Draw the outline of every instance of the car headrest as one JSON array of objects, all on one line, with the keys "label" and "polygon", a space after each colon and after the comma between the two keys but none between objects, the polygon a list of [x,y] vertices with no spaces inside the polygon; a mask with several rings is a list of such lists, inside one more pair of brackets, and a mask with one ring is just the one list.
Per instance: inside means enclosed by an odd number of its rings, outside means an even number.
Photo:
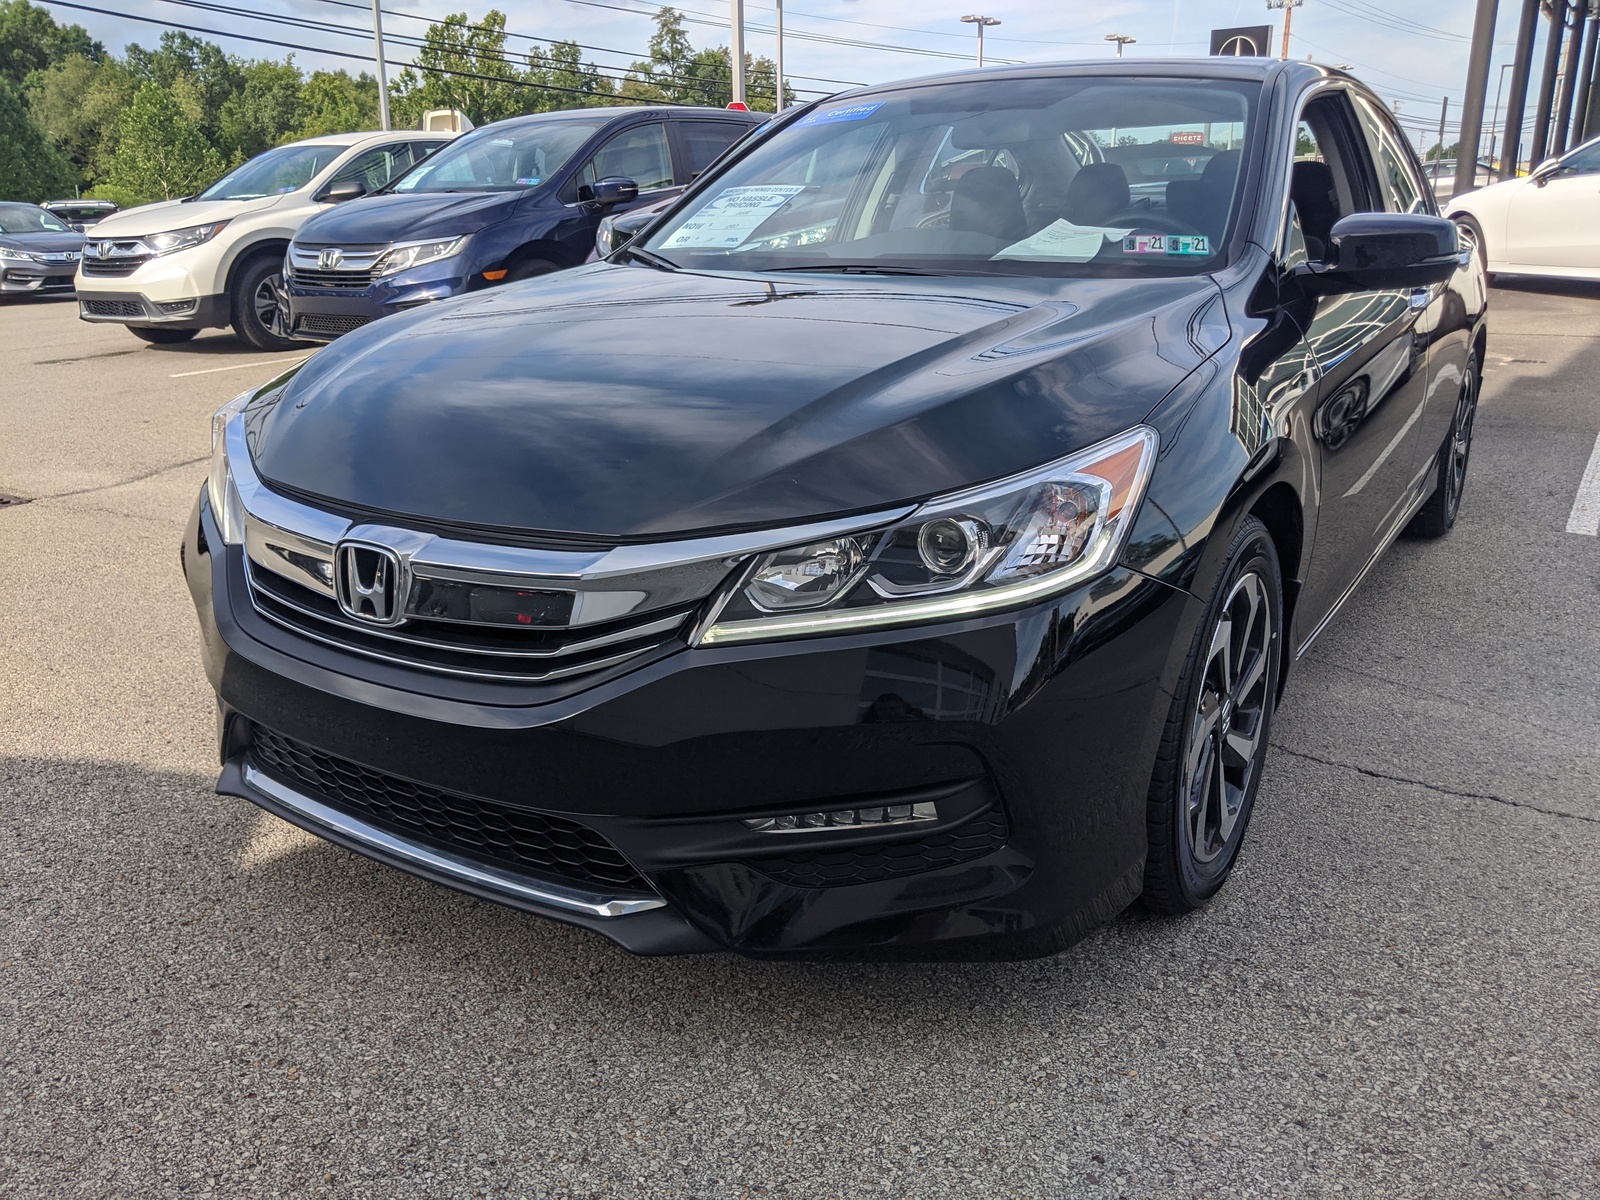
[{"label": "car headrest", "polygon": [[1011,242],[1027,235],[1027,223],[1017,179],[1008,169],[996,166],[968,168],[956,181],[952,192],[949,227],[955,231],[984,233]]},{"label": "car headrest", "polygon": [[1067,189],[1064,205],[1068,220],[1079,225],[1101,225],[1114,215],[1127,209],[1130,201],[1130,191],[1126,176],[1121,167],[1111,163],[1094,163],[1083,167],[1073,178]]}]

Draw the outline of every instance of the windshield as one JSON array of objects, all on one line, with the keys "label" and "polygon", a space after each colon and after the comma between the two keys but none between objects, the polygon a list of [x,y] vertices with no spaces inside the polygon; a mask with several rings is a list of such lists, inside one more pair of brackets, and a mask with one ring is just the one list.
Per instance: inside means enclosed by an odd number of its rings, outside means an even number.
[{"label": "windshield", "polygon": [[393,183],[392,191],[403,193],[509,190],[537,186],[560,169],[608,120],[565,119],[521,124],[509,129],[485,128],[459,138]]},{"label": "windshield", "polygon": [[244,200],[292,192],[304,187],[350,147],[340,145],[314,144],[282,147],[264,152],[227,174],[195,197],[201,200]]},{"label": "windshield", "polygon": [[47,232],[73,233],[68,225],[41,208],[32,205],[10,204],[0,204],[0,234],[13,234]]},{"label": "windshield", "polygon": [[867,270],[1036,275],[1190,273],[1212,265],[1232,216],[1242,150],[1251,129],[1258,88],[1230,81],[1060,77],[927,86],[826,105],[802,117],[722,174],[648,238],[645,248],[676,265],[745,270]]}]

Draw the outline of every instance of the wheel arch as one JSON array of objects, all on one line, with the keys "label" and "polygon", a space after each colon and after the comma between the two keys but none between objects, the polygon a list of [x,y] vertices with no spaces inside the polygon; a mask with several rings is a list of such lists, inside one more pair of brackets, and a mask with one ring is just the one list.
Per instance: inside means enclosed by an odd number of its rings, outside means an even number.
[{"label": "wheel arch", "polygon": [[291,240],[287,237],[272,236],[255,240],[239,248],[234,254],[227,267],[222,290],[224,294],[231,295],[236,277],[248,264],[261,258],[273,255],[280,259],[286,254]]},{"label": "wheel arch", "polygon": [[544,238],[536,238],[521,244],[505,255],[500,264],[502,268],[508,271],[513,270],[523,263],[534,259],[548,261],[555,265],[557,270],[563,269],[563,250],[559,242]]},{"label": "wheel arch", "polygon": [[1299,596],[1305,540],[1304,503],[1288,480],[1278,479],[1269,485],[1252,503],[1247,514],[1260,520],[1267,529],[1279,558],[1283,593],[1284,652],[1280,654],[1278,688],[1280,696],[1287,680],[1288,668],[1293,656],[1290,652],[1290,632],[1294,627],[1294,615]]}]

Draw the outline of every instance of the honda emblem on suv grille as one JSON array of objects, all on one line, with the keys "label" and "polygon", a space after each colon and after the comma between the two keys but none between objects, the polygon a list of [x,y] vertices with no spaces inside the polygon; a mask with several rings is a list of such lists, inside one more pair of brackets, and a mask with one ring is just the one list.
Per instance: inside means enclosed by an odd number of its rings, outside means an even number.
[{"label": "honda emblem on suv grille", "polygon": [[400,557],[395,551],[386,547],[348,541],[337,544],[335,560],[336,595],[339,606],[346,615],[370,624],[391,626],[400,624],[405,618],[406,583],[404,566]]},{"label": "honda emblem on suv grille", "polygon": [[343,251],[339,248],[324,248],[318,253],[318,267],[323,270],[335,270],[340,267],[343,259]]}]

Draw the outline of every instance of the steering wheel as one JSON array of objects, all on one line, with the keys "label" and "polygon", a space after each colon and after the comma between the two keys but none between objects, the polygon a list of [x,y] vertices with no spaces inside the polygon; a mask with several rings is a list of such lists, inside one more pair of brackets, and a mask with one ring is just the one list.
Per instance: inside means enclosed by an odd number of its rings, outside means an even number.
[{"label": "steering wheel", "polygon": [[1117,228],[1128,226],[1136,230],[1151,230],[1155,232],[1185,235],[1192,235],[1197,232],[1191,225],[1167,214],[1150,210],[1128,209],[1098,224],[1108,228]]}]

